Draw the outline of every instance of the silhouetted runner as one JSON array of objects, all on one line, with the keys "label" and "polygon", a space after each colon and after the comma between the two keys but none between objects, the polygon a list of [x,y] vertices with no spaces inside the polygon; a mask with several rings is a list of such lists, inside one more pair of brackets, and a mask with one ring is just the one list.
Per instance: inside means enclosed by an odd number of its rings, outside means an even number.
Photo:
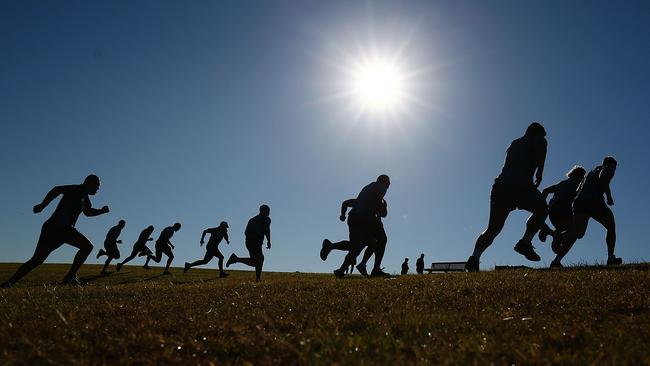
[{"label": "silhouetted runner", "polygon": [[[365,246],[375,246],[383,229],[380,218],[384,202],[383,198],[390,184],[390,178],[386,175],[381,175],[373,182],[365,186],[361,191],[356,199],[351,199],[347,200],[342,203],[340,220],[345,222],[347,209],[353,207],[347,218],[349,233],[349,241],[346,240],[334,243],[327,239],[323,240],[320,254],[321,260],[326,260],[331,250],[343,250],[348,252],[343,263],[340,268],[334,270],[335,276],[339,278],[345,276],[345,269],[357,261],[356,259]],[[386,275],[380,268],[379,271],[374,272],[376,276]],[[363,269],[362,275],[366,276],[365,267],[356,267],[360,270]],[[381,263],[376,261],[376,265]]]},{"label": "silhouetted runner", "polygon": [[88,196],[96,194],[100,186],[100,179],[94,175],[88,175],[83,183],[79,185],[56,186],[46,195],[42,202],[33,207],[33,213],[40,213],[51,202],[60,195],[63,195],[52,215],[42,226],[41,233],[34,254],[28,261],[21,265],[12,277],[1,285],[1,287],[11,287],[32,270],[44,262],[50,253],[66,243],[79,249],[75,256],[69,271],[62,280],[63,284],[80,284],[75,275],[93,249],[92,243],[74,227],[82,211],[88,217],[101,215],[109,212],[108,205],[98,209],[93,208]]},{"label": "silhouetted runner", "polygon": [[374,237],[375,240],[368,243],[361,261],[356,267],[359,272],[366,276],[368,276],[366,265],[370,257],[374,254],[375,258],[374,265],[370,275],[372,277],[382,277],[389,276],[389,274],[384,272],[381,268],[381,264],[384,256],[388,238],[387,237],[382,220],[387,216],[387,203],[383,198],[379,210],[376,216],[376,231]]},{"label": "silhouetted runner", "polygon": [[576,196],[578,188],[586,173],[585,169],[582,166],[576,165],[566,174],[567,179],[543,189],[542,194],[545,200],[550,193],[554,194],[549,203],[549,218],[555,229],[554,231],[544,222],[539,232],[539,239],[544,243],[548,235],[553,236],[552,249],[556,254],[560,252],[561,247],[560,234],[570,228],[573,222],[573,213],[572,204]]},{"label": "silhouetted runner", "polygon": [[408,262],[408,258],[405,258],[404,261],[401,266],[401,275],[405,275],[408,274],[409,268]]},{"label": "silhouetted runner", "polygon": [[101,272],[101,274],[109,274],[106,271],[112,259],[120,259],[120,253],[117,244],[123,243],[118,238],[126,224],[125,220],[119,220],[118,224],[110,229],[107,234],[104,243],[104,249],[100,249],[97,255],[97,259],[106,254],[107,259]]},{"label": "silhouetted runner", "polygon": [[424,272],[424,254],[422,253],[416,262],[416,272],[419,274],[423,274]]},{"label": "silhouetted runner", "polygon": [[249,254],[249,258],[242,258],[237,256],[233,253],[229,258],[226,264],[226,268],[235,263],[241,263],[255,268],[256,280],[260,280],[264,262],[264,257],[262,247],[265,236],[267,240],[267,249],[271,249],[270,228],[271,221],[270,216],[270,207],[264,204],[259,207],[259,214],[250,219],[245,230],[245,244]]},{"label": "silhouetted runner", "polygon": [[606,238],[608,256],[607,265],[622,265],[622,259],[615,256],[616,235],[615,228],[615,218],[609,206],[615,205],[611,192],[610,183],[614,176],[617,166],[617,162],[614,157],[609,156],[604,158],[602,165],[598,166],[589,172],[581,184],[573,204],[574,219],[571,228],[564,232],[561,237],[562,246],[560,252],[551,263],[551,267],[561,267],[561,261],[570,250],[577,239],[582,238],[586,231],[589,219],[592,218],[604,226],[607,231]]},{"label": "silhouetted runner", "polygon": [[150,225],[141,232],[137,240],[134,244],[131,254],[120,263],[116,264],[116,270],[119,272],[124,264],[125,264],[133,259],[137,256],[149,256],[153,255],[152,251],[146,246],[146,242],[155,240],[151,236],[154,230],[154,227]]},{"label": "silhouetted runner", "polygon": [[465,267],[467,271],[478,271],[480,257],[501,231],[510,212],[516,209],[522,209],[533,213],[527,221],[525,233],[513,249],[531,261],[539,261],[540,257],[535,251],[531,241],[547,217],[547,204],[538,188],[542,180],[547,148],[546,131],[541,124],[535,122],[530,124],[523,136],[513,141],[507,150],[505,162],[500,175],[496,178],[492,187],[490,201],[490,213],[488,227],[477,239],[473,253],[467,261]]},{"label": "silhouetted runner", "polygon": [[228,222],[222,221],[218,227],[213,228],[209,228],[203,231],[199,245],[203,246],[204,242],[204,238],[206,234],[210,234],[210,238],[206,247],[206,253],[203,259],[190,263],[186,262],[184,268],[184,272],[186,272],[192,267],[207,264],[214,257],[218,257],[218,264],[220,273],[219,278],[227,277],[229,274],[223,271],[223,262],[224,256],[219,250],[218,245],[224,238],[228,245],[230,243],[228,233]]},{"label": "silhouetted runner", "polygon": [[[381,270],[381,262],[384,254],[387,241],[387,237],[382,223],[381,218],[387,216],[387,203],[382,199],[382,204],[375,215],[377,228],[375,234],[375,240],[368,243],[362,243],[362,246],[366,248],[362,261],[356,268],[364,276],[369,276],[366,267],[366,263],[373,254],[375,255],[375,262],[371,276],[387,276],[387,274]],[[320,252],[320,256],[322,260],[326,260],[330,252],[334,250],[350,251],[352,247],[349,240],[345,240],[334,243],[327,239],[323,239],[322,246]],[[342,203],[341,210],[340,221],[346,221],[347,209],[353,207],[356,199],[348,199]],[[351,264],[349,273],[352,274],[352,269],[356,263],[356,256]],[[348,274],[348,270],[344,270],[344,274]],[[349,221],[348,226],[350,229]]]},{"label": "silhouetted runner", "polygon": [[175,232],[179,231],[181,227],[181,223],[176,223],[172,226],[166,227],[161,233],[155,244],[155,256],[148,256],[144,266],[145,269],[151,269],[148,265],[149,261],[152,260],[158,264],[161,260],[164,253],[168,258],[165,269],[163,273],[165,275],[170,275],[169,268],[174,257],[172,250],[174,246],[171,241],[171,239]]}]

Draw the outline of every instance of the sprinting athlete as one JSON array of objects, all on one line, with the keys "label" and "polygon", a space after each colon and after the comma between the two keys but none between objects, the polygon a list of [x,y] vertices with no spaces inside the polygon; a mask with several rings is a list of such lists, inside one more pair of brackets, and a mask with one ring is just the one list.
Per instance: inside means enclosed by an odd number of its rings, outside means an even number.
[{"label": "sprinting athlete", "polygon": [[149,256],[153,255],[152,251],[146,246],[146,242],[155,240],[151,236],[154,230],[154,227],[150,225],[141,232],[137,240],[134,244],[131,254],[120,263],[117,264],[116,269],[119,272],[124,264],[125,264],[133,259],[137,256]]},{"label": "sprinting athlete", "polygon": [[611,192],[610,183],[614,176],[617,166],[617,162],[614,157],[608,156],[604,158],[603,163],[589,172],[581,184],[573,204],[574,219],[571,228],[563,233],[561,238],[562,248],[553,261],[551,266],[559,267],[564,256],[569,252],[576,240],[582,238],[586,231],[589,219],[592,218],[604,226],[607,232],[606,241],[608,254],[607,265],[621,265],[623,260],[614,254],[616,243],[615,218],[609,206],[615,205]]},{"label": "sprinting athlete", "polygon": [[552,247],[553,251],[558,255],[561,245],[560,240],[560,234],[570,228],[573,222],[573,213],[572,204],[576,196],[578,188],[586,173],[585,169],[582,166],[576,165],[566,174],[567,179],[543,189],[542,194],[545,200],[551,192],[553,195],[549,203],[549,218],[555,229],[553,231],[545,222],[542,226],[539,232],[539,239],[544,243],[548,235],[553,236]]},{"label": "sprinting athlete", "polygon": [[206,253],[203,259],[190,263],[186,262],[184,268],[184,274],[192,267],[207,264],[213,257],[217,257],[220,274],[219,275],[220,278],[227,277],[229,274],[223,271],[223,264],[224,256],[219,250],[218,246],[223,239],[225,239],[226,243],[230,244],[228,233],[228,222],[222,221],[218,227],[213,228],[209,228],[203,231],[199,245],[203,246],[204,242],[204,238],[206,234],[210,234],[210,238],[206,247]]},{"label": "sprinting athlete", "polygon": [[106,270],[113,259],[120,259],[120,253],[117,244],[123,243],[118,238],[126,223],[124,220],[119,220],[118,224],[110,229],[107,234],[104,243],[104,249],[100,249],[97,255],[97,259],[106,254],[107,259],[101,272],[102,276],[108,274]]},{"label": "sprinting athlete", "polygon": [[264,257],[262,249],[264,238],[267,240],[267,249],[271,249],[270,228],[271,221],[270,216],[270,207],[264,203],[259,209],[259,214],[249,220],[245,230],[246,247],[249,252],[249,258],[238,257],[233,253],[229,258],[226,264],[226,268],[235,263],[241,263],[255,268],[256,280],[260,281],[265,257]]},{"label": "sprinting athlete", "polygon": [[76,273],[93,249],[92,243],[75,228],[79,215],[83,212],[85,216],[92,217],[110,212],[107,205],[99,209],[92,208],[88,195],[95,195],[100,186],[100,179],[95,175],[88,175],[81,185],[56,186],[46,195],[42,202],[33,207],[33,213],[41,213],[56,197],[63,195],[51,217],[43,224],[40,236],[34,254],[28,261],[21,265],[12,277],[1,285],[1,287],[11,287],[23,277],[46,260],[50,253],[59,248],[62,244],[66,243],[79,249],[68,272],[63,279],[62,284],[79,284]]},{"label": "sprinting athlete", "polygon": [[510,212],[516,209],[522,209],[533,213],[527,221],[525,233],[515,246],[515,251],[523,255],[530,261],[539,261],[540,257],[535,251],[531,241],[547,217],[547,204],[538,188],[542,180],[547,148],[546,131],[541,124],[535,122],[530,124],[523,136],[513,141],[507,150],[505,162],[500,175],[495,179],[491,193],[490,213],[488,227],[477,239],[473,253],[467,261],[465,267],[467,271],[478,271],[480,257],[501,231]]},{"label": "sprinting athlete", "polygon": [[155,256],[149,255],[147,259],[143,268],[150,269],[148,265],[149,261],[152,260],[158,264],[161,260],[164,253],[168,258],[165,269],[162,275],[170,275],[169,268],[174,257],[172,250],[175,248],[171,241],[171,239],[175,232],[179,231],[181,227],[181,223],[176,223],[172,226],[166,227],[161,233],[155,244]]},{"label": "sprinting athlete", "polygon": [[365,276],[368,276],[366,265],[371,256],[375,255],[375,260],[373,268],[370,274],[371,277],[385,277],[390,275],[381,269],[381,265],[385,251],[388,239],[381,219],[387,217],[387,203],[383,198],[378,212],[375,216],[376,219],[375,226],[374,242],[366,243],[367,245],[364,255],[360,263],[356,266],[357,270]]}]

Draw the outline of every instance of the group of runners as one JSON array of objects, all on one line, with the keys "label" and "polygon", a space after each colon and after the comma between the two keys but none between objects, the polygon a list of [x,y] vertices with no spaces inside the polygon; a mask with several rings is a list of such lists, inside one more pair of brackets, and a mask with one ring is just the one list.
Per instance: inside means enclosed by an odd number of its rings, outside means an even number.
[{"label": "group of runners", "polygon": [[[104,206],[100,209],[93,208],[89,196],[96,194],[100,186],[100,179],[95,175],[88,175],[82,184],[57,186],[50,190],[41,203],[33,207],[33,213],[41,213],[55,198],[62,196],[51,217],[42,226],[40,235],[34,253],[30,259],[19,267],[12,277],[0,285],[3,288],[12,287],[22,278],[45,261],[51,253],[65,243],[78,249],[68,273],[64,276],[62,284],[81,284],[76,274],[93,249],[93,244],[74,227],[81,213],[89,217],[101,215],[109,212],[108,206]],[[250,257],[239,257],[233,253],[227,262],[226,267],[237,263],[241,263],[255,268],[256,280],[260,279],[264,261],[264,256],[262,251],[263,241],[266,237],[268,250],[271,246],[270,235],[270,208],[266,205],[260,205],[259,214],[249,220],[245,232],[245,241]],[[176,223],[163,229],[155,243],[155,253],[146,246],[148,241],[152,241],[153,226],[149,226],[141,232],[132,249],[131,254],[116,266],[117,271],[121,270],[122,266],[138,256],[146,256],[144,269],[150,269],[149,264],[150,260],[159,263],[163,255],[167,256],[167,261],[163,274],[170,274],[169,268],[174,258],[173,252],[174,246],[171,241],[174,233],[180,230],[182,224]],[[195,266],[206,264],[216,256],[219,260],[220,278],[228,275],[223,269],[223,256],[218,247],[223,238],[229,244],[228,225],[224,220],[218,227],[205,229],[199,241],[202,247],[206,235],[210,234],[204,258],[191,263],[185,263],[184,272]],[[108,274],[107,269],[111,261],[121,257],[117,245],[123,242],[118,239],[127,222],[121,219],[115,226],[109,229],[102,249],[97,253],[97,259],[105,255],[107,258],[101,273]]]},{"label": "group of runners", "polygon": [[[501,231],[510,212],[516,209],[523,209],[533,214],[527,219],[525,233],[513,249],[531,261],[540,261],[540,256],[535,252],[532,241],[536,233],[543,243],[549,235],[553,238],[551,248],[556,255],[549,267],[557,268],[562,266],[561,261],[578,239],[584,237],[589,219],[593,219],[605,227],[607,231],[606,239],[608,256],[607,265],[619,265],[623,261],[615,255],[616,236],[614,215],[610,208],[614,203],[610,187],[610,183],[616,171],[617,162],[614,157],[608,156],[603,159],[602,164],[597,166],[587,174],[583,166],[575,165],[570,169],[565,180],[539,191],[543,175],[547,149],[546,131],[540,123],[532,122],[523,136],[514,140],[507,149],[505,162],[500,174],[495,180],[491,190],[489,223],[487,228],[477,239],[473,253],[466,262],[465,268],[469,271],[478,271],[481,256]],[[551,229],[545,222],[548,215],[555,229]],[[546,200],[551,193],[553,196],[548,204]]]},{"label": "group of runners", "polygon": [[[565,180],[540,190],[547,150],[546,131],[540,123],[531,123],[523,136],[514,140],[507,149],[504,167],[492,186],[488,227],[477,239],[474,250],[464,266],[467,271],[478,271],[481,256],[501,231],[510,212],[518,208],[531,212],[524,234],[513,249],[531,261],[541,261],[531,242],[536,234],[543,243],[552,236],[552,249],[555,255],[550,267],[562,267],[561,262],[577,240],[584,236],[588,222],[592,218],[604,226],[607,231],[606,239],[609,265],[618,265],[623,262],[615,253],[616,236],[614,215],[609,207],[614,204],[610,188],[610,183],[616,171],[617,161],[609,155],[588,174],[582,166],[576,165],[570,169]],[[347,252],[340,266],[333,271],[336,277],[343,277],[355,268],[364,276],[377,277],[389,276],[381,267],[388,240],[382,220],[389,213],[385,197],[390,184],[390,177],[381,174],[375,181],[365,186],[355,198],[346,200],[341,204],[340,221],[348,221],[349,239],[336,242],[323,239],[319,256],[324,262],[333,250]],[[14,275],[0,286],[11,287],[32,270],[44,262],[50,253],[65,243],[78,248],[69,271],[62,280],[63,284],[78,284],[77,272],[93,249],[91,242],[74,227],[81,213],[87,216],[98,216],[109,212],[108,206],[94,209],[88,197],[98,192],[100,181],[96,175],[89,175],[82,184],[54,187],[41,202],[33,207],[34,213],[39,213],[58,196],[62,196],[52,215],[44,224],[33,256],[18,268]],[[270,230],[270,207],[261,204],[258,214],[249,220],[245,232],[245,244],[250,257],[239,257],[232,253],[225,266],[241,263],[254,268],[256,279],[260,279],[264,262],[263,243],[266,238],[267,249],[271,249]],[[180,222],[163,229],[155,243],[155,253],[145,245],[152,240],[153,226],[149,226],[142,231],[132,248],[131,254],[116,266],[118,272],[124,265],[138,256],[146,256],[144,268],[149,269],[149,261],[161,262],[163,254],[168,258],[163,274],[169,274],[169,268],[174,258],[171,238],[181,227]],[[190,263],[185,263],[184,272],[218,258],[220,277],[228,276],[223,267],[224,257],[218,247],[224,238],[229,245],[228,223],[224,221],[217,227],[205,229],[199,242],[202,246],[206,235],[210,234],[204,258]],[[97,258],[107,256],[101,274],[106,274],[111,261],[120,258],[118,247],[120,234],[127,222],[121,220],[107,232],[103,250],[98,251]],[[424,270],[424,255],[420,255],[416,265],[418,274]],[[367,272],[367,263],[374,255],[374,264],[371,271]],[[408,258],[402,265],[402,272],[408,272]],[[544,222],[549,216],[553,230]],[[357,264],[357,258],[365,250],[361,260]],[[553,194],[548,205],[546,198]]]}]

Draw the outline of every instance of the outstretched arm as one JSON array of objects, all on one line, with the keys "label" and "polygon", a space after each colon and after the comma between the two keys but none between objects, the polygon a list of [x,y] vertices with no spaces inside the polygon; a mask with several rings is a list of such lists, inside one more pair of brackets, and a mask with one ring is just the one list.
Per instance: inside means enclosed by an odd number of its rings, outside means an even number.
[{"label": "outstretched arm", "polygon": [[39,213],[45,208],[56,198],[60,195],[64,193],[69,186],[56,186],[50,190],[44,198],[42,202],[38,204],[33,207],[33,212],[35,213]]},{"label": "outstretched arm", "polygon": [[270,220],[268,224],[266,227],[265,234],[266,239],[267,237],[267,249],[270,249],[271,247],[270,229]]},{"label": "outstretched arm", "polygon": [[100,209],[93,208],[89,205],[88,206],[86,209],[85,207],[83,212],[85,216],[92,217],[104,214],[109,212],[109,208],[108,206],[104,206]]},{"label": "outstretched arm", "polygon": [[175,247],[169,239],[168,244],[172,247],[170,248],[175,249]]},{"label": "outstretched arm", "polygon": [[230,244],[228,233],[227,232],[224,234],[224,238],[228,245],[229,244]]},{"label": "outstretched arm", "polygon": [[599,173],[599,178],[602,190],[605,192],[607,199],[607,204],[611,206],[614,204],[613,198],[611,193],[610,184],[615,172],[611,169],[604,169]]},{"label": "outstretched arm", "polygon": [[348,207],[353,207],[353,206],[356,200],[354,199],[348,199],[343,202],[341,206],[341,212],[340,219],[341,221],[345,221]]}]

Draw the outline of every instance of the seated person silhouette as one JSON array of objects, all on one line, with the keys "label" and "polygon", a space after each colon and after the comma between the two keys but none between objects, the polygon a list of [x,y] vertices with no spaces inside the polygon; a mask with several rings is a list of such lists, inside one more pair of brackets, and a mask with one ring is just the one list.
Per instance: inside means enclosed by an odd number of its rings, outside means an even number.
[{"label": "seated person silhouette", "polygon": [[255,274],[257,282],[261,279],[261,275],[265,258],[262,249],[264,238],[267,240],[267,249],[271,249],[270,228],[271,221],[270,216],[270,207],[264,203],[259,209],[259,214],[249,220],[245,230],[245,244],[249,253],[249,257],[239,257],[233,253],[229,258],[226,264],[226,268],[235,263],[241,263],[255,268]]},{"label": "seated person silhouette", "polygon": [[153,255],[152,251],[146,246],[146,242],[155,240],[151,236],[154,230],[154,227],[150,225],[141,232],[137,240],[134,244],[131,254],[120,263],[116,264],[116,270],[119,272],[124,264],[126,264],[137,256],[148,256]]},{"label": "seated person silhouette", "polygon": [[148,256],[144,266],[145,269],[151,269],[148,265],[149,261],[152,260],[158,264],[161,260],[164,253],[168,258],[165,269],[163,272],[163,275],[170,275],[169,268],[174,257],[172,250],[174,249],[174,245],[172,244],[171,239],[175,232],[179,231],[181,227],[181,223],[176,223],[172,226],[169,226],[163,229],[160,235],[155,244],[155,256]]},{"label": "seated person silhouette", "polygon": [[104,242],[104,249],[100,249],[97,255],[97,259],[106,254],[107,259],[101,272],[102,276],[108,274],[107,269],[112,259],[120,259],[120,253],[117,244],[123,243],[118,238],[126,224],[125,220],[119,220],[118,224],[109,229]]},{"label": "seated person silhouette", "polygon": [[224,257],[218,247],[221,241],[225,239],[226,243],[230,244],[228,233],[228,222],[222,221],[218,227],[205,229],[202,234],[200,241],[200,245],[203,247],[205,235],[210,233],[210,238],[206,247],[206,253],[203,259],[190,263],[186,262],[184,268],[185,274],[191,267],[208,264],[212,258],[217,257],[220,274],[219,275],[220,278],[227,277],[229,274],[223,271],[223,263]]},{"label": "seated person silhouette", "polygon": [[62,197],[52,215],[42,226],[40,236],[34,254],[28,261],[21,265],[12,277],[1,285],[1,287],[11,287],[23,277],[46,260],[50,253],[66,243],[79,249],[74,258],[69,271],[63,279],[62,284],[79,284],[77,277],[77,272],[93,249],[92,243],[75,228],[79,215],[83,212],[85,216],[92,217],[110,212],[108,206],[97,209],[93,208],[88,196],[96,194],[100,186],[100,179],[95,175],[88,175],[83,183],[78,185],[55,186],[45,197],[42,202],[33,207],[33,213],[40,213],[55,199],[61,195]]}]

